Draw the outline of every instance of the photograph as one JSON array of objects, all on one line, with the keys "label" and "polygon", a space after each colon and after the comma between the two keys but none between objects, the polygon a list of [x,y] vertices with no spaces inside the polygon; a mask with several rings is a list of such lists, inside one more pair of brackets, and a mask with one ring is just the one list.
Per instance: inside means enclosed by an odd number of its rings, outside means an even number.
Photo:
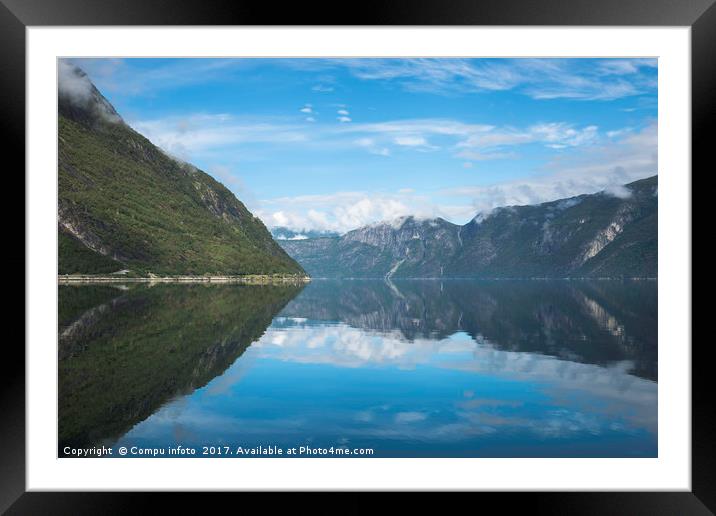
[{"label": "photograph", "polygon": [[659,458],[658,291],[659,57],[619,57],[57,57],[57,458],[310,458]]}]

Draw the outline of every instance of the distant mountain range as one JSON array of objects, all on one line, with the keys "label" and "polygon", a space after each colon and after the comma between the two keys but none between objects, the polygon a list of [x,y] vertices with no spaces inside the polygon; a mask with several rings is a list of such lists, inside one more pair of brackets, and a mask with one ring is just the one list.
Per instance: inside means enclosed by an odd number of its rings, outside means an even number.
[{"label": "distant mountain range", "polygon": [[79,68],[63,63],[59,94],[59,190],[58,194],[59,274],[87,273],[104,274],[126,269],[138,274],[187,275],[304,274],[303,270],[275,241],[265,226],[225,187],[207,174],[188,164],[173,159],[127,125],[112,106]]},{"label": "distant mountain range", "polygon": [[440,218],[425,220],[403,217],[389,223],[378,223],[351,231],[340,237],[281,240],[280,244],[312,277],[345,278],[435,278],[444,277],[467,278],[536,278],[591,277],[657,277],[657,221],[658,191],[657,175],[627,185],[616,194],[601,192],[529,206],[514,206],[499,208],[486,215],[480,214],[462,227]]}]

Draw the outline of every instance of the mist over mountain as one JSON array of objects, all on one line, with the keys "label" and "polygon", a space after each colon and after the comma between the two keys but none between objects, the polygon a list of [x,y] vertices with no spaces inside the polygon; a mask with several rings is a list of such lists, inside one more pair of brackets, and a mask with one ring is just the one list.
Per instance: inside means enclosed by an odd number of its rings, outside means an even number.
[{"label": "mist over mountain", "polygon": [[624,186],[616,191],[585,195],[529,206],[514,206],[499,208],[487,214],[480,214],[463,226],[453,224],[441,218],[422,220],[411,217],[402,217],[394,221],[369,225],[349,232],[339,238],[320,238],[280,241],[281,246],[314,277],[405,278],[473,277],[477,278],[580,277],[657,277],[657,210],[658,204],[657,175]]},{"label": "mist over mountain", "polygon": [[303,229],[297,230],[286,227],[272,227],[270,231],[273,237],[277,240],[303,240],[311,238],[324,238],[339,237],[341,233],[329,230],[307,229]]},{"label": "mist over mountain", "polygon": [[115,109],[97,89],[82,70],[61,60],[59,66],[59,162],[58,177],[59,274],[110,273],[125,269],[142,275],[150,273],[163,274],[303,274],[302,268],[281,249],[262,222],[256,217],[223,185],[193,166],[170,157],[125,123]]}]

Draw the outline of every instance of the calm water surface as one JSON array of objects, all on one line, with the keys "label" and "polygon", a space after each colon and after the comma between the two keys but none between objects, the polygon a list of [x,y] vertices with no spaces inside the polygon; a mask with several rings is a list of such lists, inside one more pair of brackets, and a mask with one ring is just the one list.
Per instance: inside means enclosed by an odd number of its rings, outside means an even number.
[{"label": "calm water surface", "polygon": [[657,282],[497,281],[451,281],[315,281],[305,287],[275,286],[197,285],[60,286],[59,389],[59,455],[66,446],[191,446],[348,448],[372,448],[376,457],[418,456],[521,457],[657,457]]}]

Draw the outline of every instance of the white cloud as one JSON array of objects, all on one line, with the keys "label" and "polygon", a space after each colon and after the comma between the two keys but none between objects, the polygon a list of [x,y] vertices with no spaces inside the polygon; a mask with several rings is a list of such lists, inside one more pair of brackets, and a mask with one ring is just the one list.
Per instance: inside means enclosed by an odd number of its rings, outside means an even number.
[{"label": "white cloud", "polygon": [[408,135],[413,134],[432,134],[446,136],[464,136],[493,130],[495,126],[484,124],[470,124],[450,119],[432,118],[424,119],[406,119],[373,123],[352,124],[350,128],[345,128],[344,131],[349,132],[359,132],[379,134],[388,134],[394,136],[404,134]]},{"label": "white cloud", "polygon": [[169,60],[164,64],[151,67],[143,67],[129,66],[126,59],[88,58],[70,60],[87,72],[100,90],[123,95],[153,95],[158,92],[184,86],[225,80],[238,70],[248,69],[257,64],[253,59],[183,59]]},{"label": "white cloud", "polygon": [[249,143],[295,144],[307,141],[308,137],[304,126],[269,120],[240,119],[227,114],[203,114],[199,113],[185,116],[172,116],[160,119],[135,121],[131,123],[134,128],[168,153],[190,162],[198,154],[214,149],[219,149]]},{"label": "white cloud", "polygon": [[[656,59],[602,59],[597,61],[574,59],[481,59],[477,60],[433,58],[421,59],[354,59],[341,58],[316,60],[276,59],[274,64],[308,72],[346,68],[356,77],[366,80],[394,81],[408,91],[420,91],[451,95],[476,92],[513,90],[536,99],[565,98],[581,100],[609,100],[656,91],[656,79],[653,70],[657,65]],[[239,71],[261,66],[261,60],[245,59],[198,59],[169,61],[165,64],[146,69],[128,65],[124,59],[75,59],[77,63],[88,72],[100,89],[125,94],[155,94],[160,91],[192,84],[205,83],[232,78]],[[315,92],[326,93],[334,92],[334,77],[325,75],[317,78],[318,83],[310,89]]]},{"label": "white cloud", "polygon": [[[580,148],[580,152],[559,152],[543,167],[534,171],[529,179],[482,186],[469,185],[431,193],[430,197],[404,192],[385,194],[366,192],[339,193],[324,197],[308,196],[251,202],[253,209],[268,225],[287,226],[297,229],[327,229],[344,232],[364,225],[405,215],[428,217],[440,216],[457,223],[464,223],[477,213],[499,206],[537,203],[610,188],[657,173],[655,124],[643,130],[613,130],[609,139],[602,139],[596,126],[577,127],[561,122],[542,123],[520,128],[465,123],[447,119],[417,119],[323,126],[317,124],[289,123],[281,119],[249,119],[218,113],[193,115],[135,122],[133,126],[170,154],[186,161],[193,161],[200,155],[205,162],[242,146],[255,152],[257,143],[270,144],[270,148],[313,145],[318,149],[359,147],[374,155],[389,158],[394,147],[409,152],[443,148],[459,160],[457,164],[499,159],[515,159],[520,145],[532,144],[571,149]],[[238,185],[226,183],[242,198],[248,197]],[[217,172],[217,176],[224,182],[226,177]]]},{"label": "white cloud", "polygon": [[371,154],[389,157],[396,148],[421,152],[445,149],[460,161],[469,160],[477,161],[515,158],[513,147],[529,144],[542,144],[556,149],[570,147],[594,145],[600,138],[597,126],[578,127],[562,122],[552,122],[532,125],[524,128],[500,127],[484,124],[470,124],[448,119],[409,119],[370,123],[353,123],[351,117],[342,115],[336,118],[340,123],[335,125],[305,124],[317,121],[313,106],[307,104],[303,110],[310,111],[301,125],[294,120],[273,117],[251,118],[218,113],[212,114],[199,113],[133,122],[132,126],[170,154],[187,161],[195,159],[197,155],[212,150],[234,150],[238,144],[270,143],[277,145],[312,144],[316,149],[361,147]]},{"label": "white cloud", "polygon": [[355,144],[366,149],[369,153],[384,156],[390,156],[390,151],[387,147],[383,147],[379,146],[374,138],[364,137],[365,138],[360,138],[354,141]]},{"label": "white cloud", "polygon": [[486,150],[500,149],[505,147],[535,143],[540,143],[551,148],[558,149],[593,144],[598,139],[598,128],[592,124],[583,128],[576,128],[570,124],[558,122],[535,124],[524,129],[506,128],[501,128],[470,134],[457,144],[457,148],[462,149],[456,156],[473,160],[498,159],[514,157],[511,153],[497,152],[487,152]]},{"label": "white cloud", "polygon": [[[390,221],[402,216],[413,215],[423,218],[442,216],[446,217],[450,215],[449,211],[431,201],[429,197],[416,194],[411,190],[404,190],[396,193],[355,192],[340,192],[324,195],[307,195],[292,197],[284,197],[261,201],[257,213],[268,226],[284,226],[295,230],[310,229],[317,229],[337,231],[343,233],[379,221]],[[469,202],[463,207],[468,210],[472,210]]]},{"label": "white cloud", "polygon": [[309,114],[313,112],[312,106],[310,104],[306,104],[303,108],[300,109],[300,112],[307,114]]},{"label": "white cloud", "polygon": [[79,72],[77,68],[66,60],[60,59],[58,62],[58,85],[59,93],[70,98],[72,102],[84,105],[92,99],[92,84],[89,78],[84,74]]},{"label": "white cloud", "polygon": [[475,60],[459,59],[355,59],[333,60],[334,65],[347,66],[356,77],[367,80],[396,81],[406,90],[447,94],[513,90],[537,99],[565,98],[579,100],[609,100],[656,91],[656,82],[649,70],[656,67],[656,59],[604,59],[597,62],[583,62],[577,59],[512,59],[508,60],[490,59]]},{"label": "white cloud", "polygon": [[613,196],[621,199],[625,199],[630,198],[632,194],[630,190],[623,185],[609,185],[603,190],[607,193]]},{"label": "white cloud", "polygon": [[371,138],[362,138],[355,140],[355,143],[360,146],[365,147],[370,147],[374,145],[375,145],[375,140]]},{"label": "white cloud", "polygon": [[639,73],[641,67],[656,68],[658,62],[654,59],[610,59],[600,61],[597,69],[597,73],[601,73],[605,75],[626,75]]},{"label": "white cloud", "polygon": [[110,105],[102,101],[101,97],[95,97],[95,90],[89,77],[81,70],[65,59],[60,59],[58,62],[58,93],[71,102],[74,105],[87,108],[93,102],[96,107],[97,113],[107,121],[115,123],[121,121],[121,119]]},{"label": "white cloud", "polygon": [[351,113],[345,109],[339,109],[337,112],[338,115],[342,115],[347,116]]},{"label": "white cloud", "polygon": [[608,131],[606,132],[606,136],[609,138],[616,138],[621,137],[629,133],[633,132],[634,129],[630,127],[626,127],[620,129]]},{"label": "white cloud", "polygon": [[471,198],[475,212],[488,212],[494,208],[502,206],[535,204],[588,193],[593,193],[604,190],[613,195],[622,196],[627,195],[622,185],[658,173],[657,146],[657,126],[653,124],[635,133],[627,133],[623,139],[593,146],[577,155],[554,157],[543,169],[541,175],[533,178],[500,183],[487,186],[470,186],[442,190],[443,195]]},{"label": "white cloud", "polygon": [[[556,156],[541,169],[539,174],[523,179],[482,186],[469,185],[435,191],[429,195],[416,193],[408,189],[402,189],[393,194],[376,192],[337,192],[333,194],[286,197],[260,201],[258,215],[270,226],[287,226],[294,229],[325,229],[344,232],[379,221],[395,219],[402,216],[414,215],[420,218],[441,217],[461,225],[480,212],[488,212],[496,207],[534,204],[604,190],[613,195],[622,196],[627,194],[621,185],[656,174],[658,170],[656,126],[651,124],[640,131],[624,133],[623,138],[592,145],[581,152]],[[563,126],[540,126],[537,130],[529,131],[530,137],[550,141],[564,141],[566,145],[578,146],[591,139],[592,130],[588,128],[579,132]],[[375,137],[362,137],[352,142],[376,154],[388,150],[380,146],[380,139]]]},{"label": "white cloud", "polygon": [[[492,425],[520,425],[531,431],[552,437],[592,428],[590,421],[579,421],[582,411],[593,413],[595,397],[600,407],[605,407],[603,414],[617,418],[628,424],[655,431],[657,423],[657,383],[628,373],[634,367],[630,361],[618,362],[608,367],[559,359],[551,356],[525,352],[500,350],[480,334],[468,339],[462,332],[440,340],[421,338],[408,341],[397,330],[381,332],[355,328],[343,323],[320,326],[284,318],[281,328],[271,327],[247,352],[246,356],[253,360],[263,358],[303,364],[321,364],[345,368],[366,367],[413,369],[417,366],[434,367],[493,376],[516,382],[528,382],[542,386],[541,392],[549,401],[558,399],[562,409],[537,425],[531,420],[515,417],[495,417],[494,408],[520,406],[520,400],[480,398],[472,397],[452,407],[458,420],[466,419],[474,424],[448,429],[463,436],[480,419]],[[405,426],[425,420],[429,415],[424,409],[407,407],[404,411],[393,413],[393,422]],[[372,412],[359,414],[362,421],[371,421],[381,414],[377,406]],[[579,394],[566,399],[562,394],[567,392]],[[420,437],[425,438],[426,429],[421,426]],[[591,400],[591,407],[584,407],[585,399]],[[447,428],[440,427],[440,433],[448,432]],[[392,431],[399,427],[391,426]]]},{"label": "white cloud", "polygon": [[364,134],[357,142],[371,141],[372,145],[361,145],[370,149],[380,146],[386,147],[393,145],[412,148],[416,150],[434,150],[441,148],[428,140],[429,135],[445,142],[445,147],[452,148],[455,157],[476,161],[514,158],[516,153],[505,150],[506,148],[529,144],[542,144],[551,148],[565,148],[596,144],[599,139],[599,132],[596,126],[577,127],[564,122],[552,122],[531,125],[525,128],[501,127],[484,124],[470,124],[448,119],[408,119],[373,123],[353,124],[341,130],[345,132]]},{"label": "white cloud", "polygon": [[370,80],[400,80],[407,89],[422,91],[467,90],[497,90],[511,88],[518,83],[518,77],[510,68],[495,66],[487,61],[482,69],[470,64],[467,60],[459,59],[362,59],[358,60],[346,60],[345,63],[358,78]]},{"label": "white cloud", "polygon": [[273,222],[272,226],[280,226],[284,227],[288,225],[290,219],[285,215],[283,211],[277,211],[272,213],[270,218],[271,222]]},{"label": "white cloud", "polygon": [[397,145],[414,147],[417,146],[424,146],[428,145],[427,141],[424,137],[420,136],[399,136],[394,139],[394,141]]},{"label": "white cloud", "polygon": [[570,125],[563,123],[550,123],[548,124],[538,124],[529,128],[530,133],[534,135],[535,140],[541,142],[545,142],[569,146],[577,146],[593,142],[596,139],[598,126],[590,125],[580,129],[576,129]]},{"label": "white cloud", "polygon": [[428,136],[447,139],[447,145],[454,145],[461,140],[475,134],[493,130],[494,126],[475,124],[467,124],[457,121],[446,119],[406,119],[401,120],[371,123],[355,123],[337,129],[338,133],[358,134],[365,135],[354,141],[373,154],[389,155],[391,146],[396,146],[417,151],[433,151],[441,148],[429,142]]}]

